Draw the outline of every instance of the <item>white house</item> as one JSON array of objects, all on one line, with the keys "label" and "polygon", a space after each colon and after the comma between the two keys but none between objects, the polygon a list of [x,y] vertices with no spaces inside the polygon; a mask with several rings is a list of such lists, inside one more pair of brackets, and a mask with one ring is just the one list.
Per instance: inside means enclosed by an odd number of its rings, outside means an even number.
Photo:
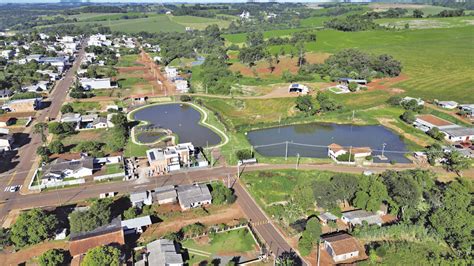
[{"label": "white house", "polygon": [[246,20],[250,19],[250,13],[248,11],[244,11],[239,15],[242,20]]},{"label": "white house", "polygon": [[176,78],[178,73],[177,68],[166,66],[165,69],[166,76],[170,79]]},{"label": "white house", "polygon": [[50,81],[40,81],[36,84],[33,84],[28,86],[24,86],[22,87],[22,91],[27,92],[45,92],[48,90],[49,82]]},{"label": "white house", "polygon": [[178,186],[177,191],[178,196],[178,200],[182,210],[187,210],[193,208],[199,207],[205,205],[211,204],[212,198],[209,188],[206,184],[195,184],[193,185],[186,185]]},{"label": "white house", "polygon": [[106,89],[115,88],[118,86],[115,86],[111,85],[111,80],[110,78],[94,79],[86,78],[82,78],[78,80],[80,81],[82,87],[87,90],[94,89]]},{"label": "white house", "polygon": [[376,224],[380,226],[381,226],[383,222],[379,215],[375,213],[364,211],[366,210],[352,210],[354,211],[349,211],[342,213],[342,217],[341,219],[344,223],[349,224],[353,226],[358,225],[362,225],[366,221],[369,225]]},{"label": "white house", "polygon": [[176,90],[181,93],[187,93],[189,91],[188,82],[187,80],[183,79],[176,79],[174,82],[176,86]]},{"label": "white house", "polygon": [[350,235],[346,233],[342,232],[343,233],[338,233],[322,237],[323,246],[335,262],[338,263],[347,260],[357,258],[359,255],[359,245],[356,239]]},{"label": "white house", "polygon": [[446,109],[453,109],[457,107],[458,105],[458,103],[454,101],[441,101],[435,100],[435,103],[439,106]]},{"label": "white house", "polygon": [[352,154],[355,159],[358,158],[363,158],[371,155],[372,151],[370,147],[358,147],[346,148],[341,146],[341,145],[334,143],[333,143],[328,146],[328,156],[334,160],[337,161],[337,157],[338,157],[345,154]]},{"label": "white house", "polygon": [[462,104],[464,105],[460,105],[459,108],[466,113],[467,116],[472,117],[474,116],[474,104]]},{"label": "white house", "polygon": [[60,158],[57,159],[42,168],[43,175],[42,180],[43,183],[49,183],[53,181],[61,180],[65,178],[80,178],[92,175],[94,168],[93,157],[82,157],[81,159],[75,160],[67,160]]},{"label": "white house", "polygon": [[0,152],[7,151],[11,150],[11,146],[14,140],[12,135],[9,133],[9,129],[4,128],[0,128]]},{"label": "white house", "polygon": [[441,130],[445,135],[445,139],[451,142],[464,142],[473,141],[474,139],[474,128],[469,128],[458,126],[459,127],[446,128]]},{"label": "white house", "polygon": [[305,95],[309,93],[309,91],[308,87],[302,84],[294,83],[295,84],[291,84],[288,89],[288,92],[291,93],[295,92],[298,93]]}]

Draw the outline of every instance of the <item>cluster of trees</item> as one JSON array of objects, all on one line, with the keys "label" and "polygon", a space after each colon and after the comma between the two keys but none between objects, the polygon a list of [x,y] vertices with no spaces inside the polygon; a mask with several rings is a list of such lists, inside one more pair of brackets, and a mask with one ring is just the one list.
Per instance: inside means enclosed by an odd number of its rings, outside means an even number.
[{"label": "cluster of trees", "polygon": [[465,14],[463,9],[459,9],[455,10],[444,10],[437,14],[438,17],[457,17],[464,16]]},{"label": "cluster of trees", "polygon": [[33,60],[28,63],[22,65],[20,64],[8,64],[7,65],[5,61],[5,66],[0,72],[0,89],[8,89],[20,92],[23,85],[37,84],[40,81],[45,80],[49,80],[49,76],[36,72],[37,70],[54,69],[54,67],[47,65],[41,65]]},{"label": "cluster of trees", "polygon": [[324,25],[325,27],[341,31],[352,31],[350,32],[359,31],[364,31],[369,30],[380,29],[384,27],[374,22],[370,17],[362,15],[354,14],[355,15],[350,15],[346,17],[341,17],[335,18],[325,22]]},{"label": "cluster of trees", "polygon": [[229,204],[233,203],[236,199],[236,197],[233,192],[233,190],[227,187],[223,184],[223,183],[219,182],[218,183],[214,183],[211,185],[212,189],[211,191],[212,199],[212,203],[216,205],[220,205]]},{"label": "cluster of trees", "polygon": [[62,249],[51,249],[42,254],[38,259],[38,261],[40,266],[48,266],[65,265],[67,261],[70,261],[70,253]]},{"label": "cluster of trees", "polygon": [[[372,12],[368,12],[364,15],[372,19],[387,18],[397,18],[404,17],[408,12],[408,10],[403,8],[390,8],[387,10],[382,12],[370,11]],[[415,9],[419,11],[421,10],[417,9]],[[415,13],[416,12],[412,13],[415,14]]]},{"label": "cluster of trees", "polygon": [[59,135],[63,137],[69,135],[73,134],[76,132],[74,123],[70,122],[50,122],[48,125],[48,129],[49,133],[51,133],[55,135]]},{"label": "cluster of trees", "polygon": [[111,122],[112,122],[114,126],[111,130],[112,131],[111,135],[111,138],[107,140],[107,146],[113,151],[118,151],[123,150],[125,146],[129,136],[129,124],[126,115],[122,113],[117,113],[111,118]]},{"label": "cluster of trees", "polygon": [[251,150],[247,149],[237,150],[236,155],[237,159],[241,161],[244,160],[250,159],[254,157],[254,153]]},{"label": "cluster of trees", "polygon": [[112,199],[101,199],[99,200],[95,200],[90,206],[88,210],[82,211],[76,211],[72,212],[69,216],[70,230],[74,233],[91,231],[103,225],[110,223],[112,216],[111,207],[112,203]]},{"label": "cluster of trees", "polygon": [[242,63],[246,63],[252,66],[258,61],[265,58],[268,53],[266,49],[266,46],[262,32],[258,31],[259,32],[248,32],[246,39],[246,46],[240,49],[239,59]]},{"label": "cluster of trees", "polygon": [[93,93],[89,91],[85,91],[82,87],[77,81],[73,86],[73,87],[70,91],[69,95],[71,98],[78,99],[92,98],[94,95]]},{"label": "cluster of trees", "polygon": [[88,251],[84,257],[84,259],[81,263],[81,265],[88,266],[98,266],[102,265],[117,266],[121,265],[120,263],[121,253],[120,249],[116,247],[110,245],[104,246],[106,245],[102,246],[96,247]]},{"label": "cluster of trees", "polygon": [[212,94],[228,94],[231,92],[232,86],[235,83],[236,77],[228,68],[225,56],[222,54],[218,55],[214,54],[215,55],[209,55],[201,66],[202,70],[202,82],[208,92]]},{"label": "cluster of trees", "polygon": [[298,244],[298,248],[302,256],[306,256],[310,254],[312,249],[317,243],[322,233],[322,231],[320,223],[317,217],[310,217],[306,223],[305,229],[302,234],[301,238],[299,240]]},{"label": "cluster of trees", "polygon": [[42,210],[38,209],[34,209],[24,212],[22,212],[8,234],[5,234],[2,236],[10,238],[2,240],[13,243],[16,247],[21,248],[29,245],[33,245],[41,242],[52,237],[55,231],[58,224],[58,220],[53,214],[49,214]]},{"label": "cluster of trees", "polygon": [[401,63],[390,55],[384,54],[376,56],[366,53],[356,49],[345,49],[331,56],[322,64],[311,65],[304,70],[310,73],[316,73],[322,76],[328,76],[335,80],[342,77],[367,79],[369,82],[372,78],[389,77],[393,77],[397,76],[401,73],[402,67]]},{"label": "cluster of trees", "polygon": [[342,105],[337,102],[329,96],[330,95],[319,91],[315,98],[316,102],[320,107],[316,109],[313,98],[309,95],[298,96],[295,101],[296,107],[299,111],[303,112],[307,116],[313,115],[319,112],[321,113],[335,111],[342,108]]},{"label": "cluster of trees", "polygon": [[104,145],[102,142],[91,140],[86,140],[88,141],[83,141],[77,144],[73,149],[73,151],[78,152],[86,153],[90,155],[95,157],[99,157],[104,156],[104,153],[102,149]]}]

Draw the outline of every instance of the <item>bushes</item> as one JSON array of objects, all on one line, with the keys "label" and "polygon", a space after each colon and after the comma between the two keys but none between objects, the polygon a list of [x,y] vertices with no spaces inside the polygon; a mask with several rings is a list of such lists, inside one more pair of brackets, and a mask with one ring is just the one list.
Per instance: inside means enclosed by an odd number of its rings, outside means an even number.
[{"label": "bushes", "polygon": [[217,183],[212,184],[212,189],[211,193],[212,197],[212,203],[216,205],[230,204],[234,202],[235,200],[235,195],[232,193],[234,192],[223,184],[219,182]]},{"label": "bushes", "polygon": [[64,123],[58,122],[52,122],[48,124],[48,129],[50,133],[57,135],[69,135],[74,133],[75,132],[75,128],[74,123],[70,123],[68,122]]},{"label": "bushes", "polygon": [[180,97],[180,101],[185,102],[190,102],[192,101],[192,97],[188,95],[181,95]]},{"label": "bushes", "polygon": [[65,251],[61,249],[53,249],[47,251],[40,256],[38,260],[40,266],[51,266],[64,265],[65,263]]},{"label": "bushes", "polygon": [[302,235],[298,243],[298,247],[300,251],[302,256],[306,256],[310,254],[312,249],[317,242],[318,242],[319,238],[322,233],[321,226],[318,219],[316,217],[312,217],[307,221],[305,230]]},{"label": "bushes", "polygon": [[409,124],[413,124],[416,120],[416,118],[414,112],[410,111],[405,111],[401,116],[400,118],[404,121]]},{"label": "bushes", "polygon": [[111,246],[100,246],[90,250],[87,252],[81,265],[86,266],[99,266],[103,265],[114,266],[120,266],[120,260],[121,252],[118,248]]},{"label": "bushes", "polygon": [[425,133],[434,139],[441,141],[443,140],[445,135],[436,127],[434,127],[432,128]]},{"label": "bushes", "polygon": [[76,211],[72,213],[69,217],[70,225],[70,229],[73,233],[90,231],[98,227],[109,223],[111,219],[111,202],[110,198],[105,200],[98,200],[92,203],[89,210],[83,211]]},{"label": "bushes", "polygon": [[191,224],[186,226],[181,229],[184,234],[187,235],[201,235],[205,233],[206,232],[206,228],[203,224],[199,223],[194,223],[196,224]]},{"label": "bushes", "polygon": [[253,154],[251,150],[247,149],[242,149],[244,150],[239,150],[236,152],[236,156],[239,161],[240,159],[240,161],[249,159],[253,158]]}]

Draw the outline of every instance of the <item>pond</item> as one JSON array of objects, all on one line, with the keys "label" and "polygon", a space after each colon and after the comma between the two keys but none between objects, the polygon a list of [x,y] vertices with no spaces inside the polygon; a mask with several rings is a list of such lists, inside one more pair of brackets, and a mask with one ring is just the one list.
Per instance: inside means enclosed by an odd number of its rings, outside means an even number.
[{"label": "pond", "polygon": [[[401,138],[388,129],[382,126],[365,126],[345,125],[326,123],[310,123],[306,124],[293,125],[257,130],[248,132],[247,136],[250,142],[255,148],[257,152],[264,156],[275,157],[285,157],[286,151],[289,157],[295,157],[298,153],[301,157],[322,158],[328,158],[327,153],[327,146],[332,143],[336,143],[345,147],[369,147],[373,149],[374,162],[381,162],[375,155],[381,155],[384,143],[386,143],[384,153],[385,157],[398,163],[411,163],[404,155],[408,152],[405,144]],[[287,148],[286,141],[288,141],[288,151]]]},{"label": "pond", "polygon": [[[160,105],[153,105],[136,111],[132,118],[136,120],[147,121],[150,126],[155,126],[170,130],[179,137],[179,143],[192,142],[194,146],[201,147],[211,146],[219,144],[222,141],[219,135],[204,125],[199,124],[201,117],[201,113],[189,105],[187,104],[164,104]],[[151,143],[157,140],[161,137],[160,134],[138,134],[137,140],[144,143]]]}]

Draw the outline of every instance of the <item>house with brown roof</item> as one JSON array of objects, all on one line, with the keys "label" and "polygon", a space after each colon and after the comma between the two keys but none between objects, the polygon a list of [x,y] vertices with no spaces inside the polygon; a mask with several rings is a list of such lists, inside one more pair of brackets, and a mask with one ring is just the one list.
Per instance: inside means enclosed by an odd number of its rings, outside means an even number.
[{"label": "house with brown roof", "polygon": [[348,234],[343,232],[337,233],[322,237],[322,243],[324,248],[329,254],[336,263],[349,260],[353,260],[359,258],[361,251],[361,247],[358,242],[355,238]]},{"label": "house with brown roof", "polygon": [[413,124],[415,127],[425,132],[426,132],[431,129],[436,127],[441,130],[442,129],[444,129],[454,127],[458,127],[458,126],[448,121],[432,115],[428,114],[424,115],[419,115],[417,116],[415,121]]},{"label": "house with brown roof", "polygon": [[125,244],[124,233],[121,223],[120,219],[116,218],[109,224],[88,232],[74,233],[70,235],[69,244],[69,250],[72,257],[78,256],[84,254],[89,250],[96,247],[104,245],[118,245],[120,246]]}]

